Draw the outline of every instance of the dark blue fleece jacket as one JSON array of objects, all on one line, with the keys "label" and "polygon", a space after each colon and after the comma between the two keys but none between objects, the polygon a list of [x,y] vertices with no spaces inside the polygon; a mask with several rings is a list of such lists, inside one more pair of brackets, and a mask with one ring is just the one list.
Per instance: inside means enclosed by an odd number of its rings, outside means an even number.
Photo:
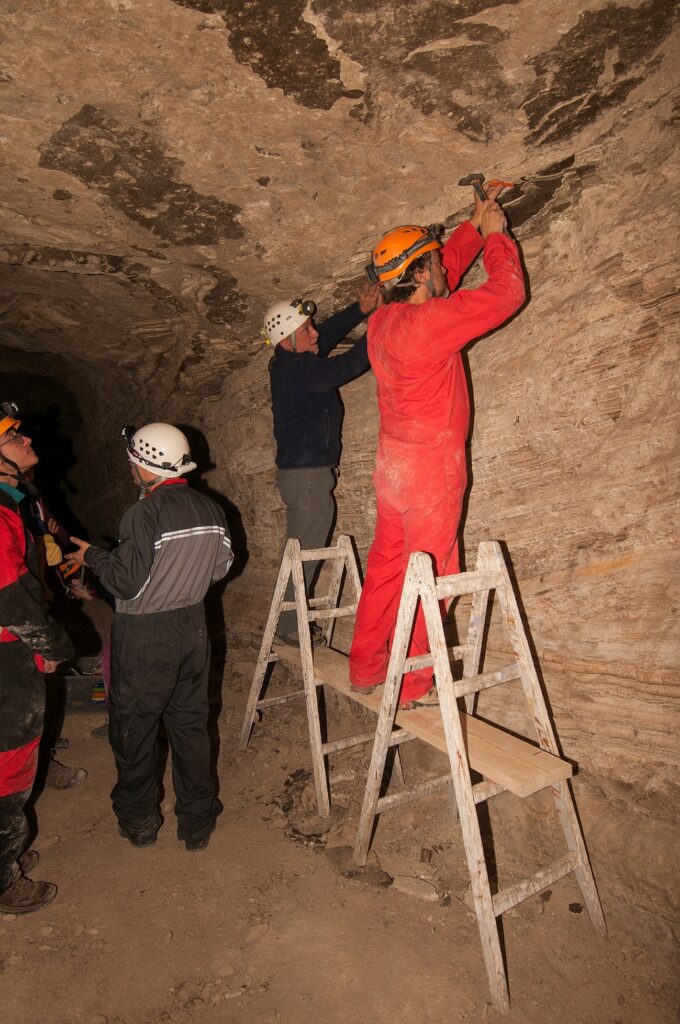
[{"label": "dark blue fleece jacket", "polygon": [[369,369],[366,334],[347,352],[330,359],[326,357],[364,317],[356,302],[319,325],[319,354],[290,352],[278,346],[269,364],[275,439],[277,443],[276,465],[281,469],[337,466],[339,459],[343,408],[337,388]]}]

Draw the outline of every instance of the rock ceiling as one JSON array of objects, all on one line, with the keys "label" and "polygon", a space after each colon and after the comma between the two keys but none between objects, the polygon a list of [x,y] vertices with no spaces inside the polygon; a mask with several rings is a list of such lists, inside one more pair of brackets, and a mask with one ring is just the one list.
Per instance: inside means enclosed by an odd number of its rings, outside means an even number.
[{"label": "rock ceiling", "polygon": [[463,173],[479,167],[519,181],[507,207],[519,237],[568,208],[597,173],[597,163],[585,152],[622,117],[621,103],[662,66],[675,8],[671,0],[650,0],[639,5],[588,3],[545,5],[526,0],[399,3],[385,0],[372,4],[326,0],[232,0],[119,0],[51,3],[8,0],[4,19],[0,85],[4,114],[5,172],[2,185],[2,307],[6,346],[93,364],[133,368],[141,382],[161,374],[165,386],[215,396],[228,369],[240,366],[256,351],[262,310],[272,300],[304,287],[336,301],[346,296],[374,236],[397,219],[459,219],[468,199],[454,184]]}]

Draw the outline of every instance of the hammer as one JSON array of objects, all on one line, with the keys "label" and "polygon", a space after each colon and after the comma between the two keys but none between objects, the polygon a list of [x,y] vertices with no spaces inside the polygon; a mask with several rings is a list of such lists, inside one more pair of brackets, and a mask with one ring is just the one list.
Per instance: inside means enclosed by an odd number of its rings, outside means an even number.
[{"label": "hammer", "polygon": [[[472,185],[479,198],[483,201],[487,200],[488,196],[481,184],[486,180],[484,174],[480,172],[472,172],[458,181],[459,186],[467,186]],[[506,181],[494,180],[489,182],[489,185],[495,187],[499,186],[508,187],[513,187],[515,183]]]},{"label": "hammer", "polygon": [[458,182],[458,186],[468,186],[471,184],[481,201],[487,201],[488,197],[482,185],[485,179],[485,175],[480,172],[473,172],[463,177]]}]

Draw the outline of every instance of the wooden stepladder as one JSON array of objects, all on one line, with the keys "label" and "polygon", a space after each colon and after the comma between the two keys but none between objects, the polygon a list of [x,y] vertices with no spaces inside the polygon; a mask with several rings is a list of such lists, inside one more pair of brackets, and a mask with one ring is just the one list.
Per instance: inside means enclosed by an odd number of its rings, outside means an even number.
[{"label": "wooden stepladder", "polygon": [[[373,739],[373,733],[334,742],[322,742],[317,692],[317,682],[315,675],[310,628],[310,621],[323,622],[322,631],[326,644],[330,646],[336,619],[355,615],[361,591],[361,582],[356,556],[349,537],[340,534],[334,547],[301,550],[298,539],[288,539],[284,550],[246,707],[240,741],[241,750],[246,748],[258,711],[305,697],[318,810],[322,817],[330,814],[329,792],[324,759],[326,754]],[[300,645],[299,651],[303,680],[303,689],[270,698],[259,698],[269,665],[283,657],[272,651],[277,625],[281,611],[297,610]],[[328,592],[322,597],[307,599],[301,562],[332,560]],[[351,603],[338,607],[344,575],[354,596]],[[295,601],[286,603],[284,596],[291,575],[293,580]]]},{"label": "wooden stepladder", "polygon": [[[595,930],[606,935],[606,925],[568,780],[560,778],[549,785],[563,835],[569,852],[521,882],[495,893],[491,892],[476,806],[509,789],[491,778],[473,785],[468,761],[464,721],[471,721],[459,711],[458,700],[463,698],[470,716],[478,691],[519,679],[541,749],[559,757],[559,750],[524,629],[517,600],[498,542],[481,542],[475,570],[446,577],[435,578],[430,557],[419,552],[410,557],[400,605],[353,857],[359,866],[366,862],[375,816],[395,803],[390,797],[378,797],[396,714],[403,674],[411,669],[433,666],[451,774],[493,1006],[505,1013],[509,1010],[508,986],[496,917],[573,872]],[[512,646],[515,662],[497,671],[479,674],[485,625],[493,591],[498,599],[502,618]],[[470,622],[465,645],[447,650],[439,602],[472,594]],[[431,653],[408,659],[407,652],[419,599],[423,606]],[[453,681],[450,658],[463,661],[463,678]],[[400,803],[406,802],[407,792],[400,794]],[[415,786],[412,799],[420,796]],[[537,748],[538,757],[546,756]]]}]

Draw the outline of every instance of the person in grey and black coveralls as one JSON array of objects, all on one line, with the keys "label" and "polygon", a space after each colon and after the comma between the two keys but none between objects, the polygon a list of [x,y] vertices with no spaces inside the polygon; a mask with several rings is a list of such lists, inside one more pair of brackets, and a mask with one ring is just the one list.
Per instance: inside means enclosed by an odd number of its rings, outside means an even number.
[{"label": "person in grey and black coveralls", "polygon": [[140,500],[121,518],[119,546],[110,553],[72,537],[79,550],[68,559],[85,563],[117,601],[111,641],[110,737],[119,778],[112,792],[113,807],[119,822],[119,832],[136,847],[153,844],[161,824],[157,778],[157,739],[161,720],[171,748],[177,834],[189,851],[206,848],[220,809],[210,770],[210,745],[207,731],[209,648],[203,601],[210,584],[226,576],[233,559],[229,532],[221,509],[212,499],[189,488],[183,476],[195,468],[184,433],[169,424],[152,423],[138,430],[125,428],[132,475],[141,492]]}]

